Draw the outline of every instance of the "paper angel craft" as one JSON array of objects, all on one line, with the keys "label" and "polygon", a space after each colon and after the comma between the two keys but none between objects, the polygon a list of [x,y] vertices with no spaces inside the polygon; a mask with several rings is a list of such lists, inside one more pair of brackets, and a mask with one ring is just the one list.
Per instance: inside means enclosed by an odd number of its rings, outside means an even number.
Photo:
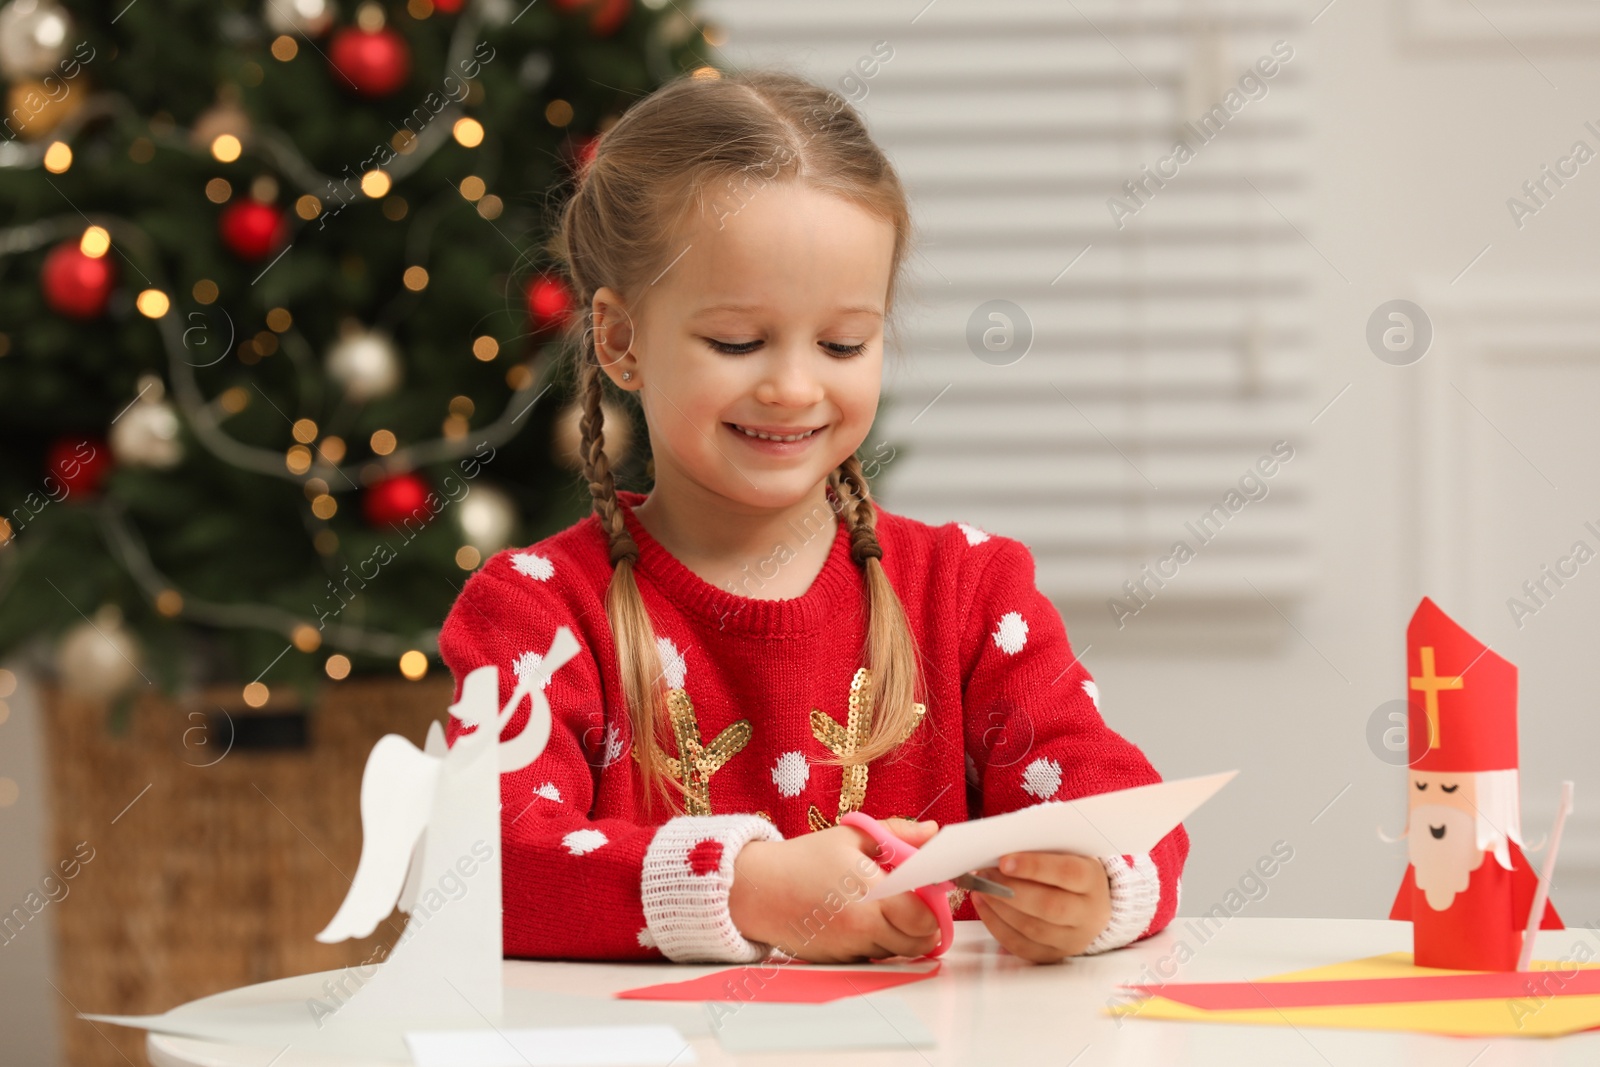
[{"label": "paper angel craft", "polygon": [[[398,906],[410,917],[384,962],[254,986],[246,1007],[210,1005],[208,997],[155,1016],[87,1015],[83,1017],[175,1035],[238,1044],[410,1061],[404,1038],[406,1031],[550,1023],[548,1008],[520,995],[509,1005],[502,979],[502,919],[500,775],[526,767],[543,752],[551,731],[551,710],[544,692],[552,673],[581,650],[571,629],[559,627],[548,651],[524,672],[505,706],[499,706],[499,668],[485,665],[466,676],[451,714],[476,728],[447,746],[440,722],[431,724],[422,750],[399,735],[384,735],[368,755],[361,787],[362,853],[346,899],[317,939],[329,943],[370,934]],[[532,704],[526,727],[503,744],[499,736],[525,699]]]}]

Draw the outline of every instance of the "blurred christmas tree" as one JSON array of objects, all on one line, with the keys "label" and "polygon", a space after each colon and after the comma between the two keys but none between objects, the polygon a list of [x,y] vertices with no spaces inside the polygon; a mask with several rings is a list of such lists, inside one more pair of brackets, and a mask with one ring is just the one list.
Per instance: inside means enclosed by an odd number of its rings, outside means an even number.
[{"label": "blurred christmas tree", "polygon": [[[703,61],[706,34],[678,0],[426,0],[341,7],[332,0],[153,0],[105,3],[11,0],[0,7],[0,71],[7,83],[0,191],[0,653],[44,638],[68,687],[108,696],[215,680],[250,682],[244,700],[259,705],[272,685],[310,690],[321,679],[380,669],[420,678],[435,655],[437,629],[465,575],[491,552],[570,524],[587,509],[562,450],[576,436],[556,354],[572,307],[543,250],[561,188],[628,102]],[[619,415],[615,452],[627,450]]]}]

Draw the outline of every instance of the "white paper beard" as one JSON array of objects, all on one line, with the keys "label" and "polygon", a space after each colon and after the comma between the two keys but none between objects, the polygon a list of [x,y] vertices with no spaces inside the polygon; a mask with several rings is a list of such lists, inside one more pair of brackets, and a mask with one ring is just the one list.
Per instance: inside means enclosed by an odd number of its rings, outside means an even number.
[{"label": "white paper beard", "polygon": [[1472,814],[1455,807],[1442,805],[1421,805],[1410,810],[1407,836],[1409,859],[1413,866],[1416,886],[1424,891],[1428,905],[1439,912],[1448,909],[1456,894],[1465,891],[1469,885],[1471,873],[1483,863],[1486,853],[1477,847],[1475,839],[1475,820]]}]

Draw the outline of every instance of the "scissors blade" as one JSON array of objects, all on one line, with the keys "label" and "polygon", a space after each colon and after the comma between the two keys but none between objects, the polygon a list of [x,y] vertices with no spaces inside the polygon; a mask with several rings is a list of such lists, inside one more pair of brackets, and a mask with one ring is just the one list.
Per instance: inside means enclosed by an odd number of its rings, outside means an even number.
[{"label": "scissors blade", "polygon": [[951,880],[954,884],[968,890],[982,892],[992,896],[1004,898],[1014,898],[1014,891],[1010,888],[999,884],[972,873],[966,873]]}]

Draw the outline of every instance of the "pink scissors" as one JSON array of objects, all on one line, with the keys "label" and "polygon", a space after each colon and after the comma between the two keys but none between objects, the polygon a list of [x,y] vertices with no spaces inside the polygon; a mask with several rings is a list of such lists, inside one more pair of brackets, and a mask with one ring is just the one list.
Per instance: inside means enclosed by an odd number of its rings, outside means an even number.
[{"label": "pink scissors", "polygon": [[[953,922],[951,909],[946,894],[958,887],[1007,898],[1015,897],[1012,889],[968,872],[950,880],[918,887],[914,892],[933,911],[939,922],[941,942],[927,956],[934,957],[942,955],[949,947],[953,938]],[[838,817],[839,824],[852,826],[868,834],[878,846],[877,863],[887,871],[892,870],[915,854],[918,849],[892,833],[876,819],[859,811],[852,811]]]}]

